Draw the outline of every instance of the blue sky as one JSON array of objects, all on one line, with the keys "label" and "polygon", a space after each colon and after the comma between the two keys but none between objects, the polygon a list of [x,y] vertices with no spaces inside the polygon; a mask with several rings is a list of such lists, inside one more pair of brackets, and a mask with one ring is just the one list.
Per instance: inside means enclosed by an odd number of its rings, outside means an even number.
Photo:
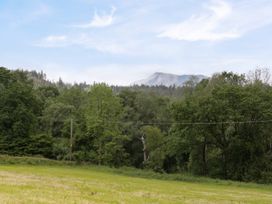
[{"label": "blue sky", "polygon": [[127,85],[137,80],[144,78],[157,71],[179,74],[199,74],[210,75],[224,70],[245,73],[259,66],[271,69],[272,61],[272,0],[145,0],[113,0],[0,0],[0,23],[1,27],[0,36],[0,65],[14,69],[18,68],[42,70],[46,72],[49,79],[56,80],[61,76],[64,81],[71,82],[85,81],[89,83],[102,81],[112,84]]}]

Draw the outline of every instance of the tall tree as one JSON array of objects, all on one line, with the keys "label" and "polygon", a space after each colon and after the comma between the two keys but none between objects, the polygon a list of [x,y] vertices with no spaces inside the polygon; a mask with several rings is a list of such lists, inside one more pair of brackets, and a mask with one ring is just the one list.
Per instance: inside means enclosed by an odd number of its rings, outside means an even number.
[{"label": "tall tree", "polygon": [[30,141],[30,136],[35,133],[35,129],[37,122],[37,117],[41,111],[38,100],[37,100],[33,91],[33,87],[32,83],[28,80],[26,74],[20,71],[16,71],[12,72],[2,67],[0,69],[0,134],[0,149],[1,153],[5,153],[14,155],[18,155],[27,154]]},{"label": "tall tree", "polygon": [[114,95],[110,87],[104,84],[96,84],[91,87],[89,94],[88,107],[86,112],[87,126],[87,136],[84,140],[86,144],[85,155],[92,161],[99,164],[107,165],[111,165],[118,166],[124,164],[127,157],[124,147],[124,143],[126,142],[127,138],[125,135],[121,134],[121,126],[120,122],[122,111],[121,103],[118,97]]}]

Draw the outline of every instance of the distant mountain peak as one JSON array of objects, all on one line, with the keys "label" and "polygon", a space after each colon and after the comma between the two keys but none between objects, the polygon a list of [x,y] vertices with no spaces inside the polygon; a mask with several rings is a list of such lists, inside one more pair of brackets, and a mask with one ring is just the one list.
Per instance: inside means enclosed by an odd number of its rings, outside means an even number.
[{"label": "distant mountain peak", "polygon": [[185,82],[186,82],[192,78],[192,77],[196,77],[200,82],[203,79],[207,78],[206,76],[202,75],[179,75],[168,73],[159,72],[155,72],[155,73],[148,77],[148,78],[134,82],[133,84],[136,85],[156,86],[162,85],[167,86],[183,86]]}]

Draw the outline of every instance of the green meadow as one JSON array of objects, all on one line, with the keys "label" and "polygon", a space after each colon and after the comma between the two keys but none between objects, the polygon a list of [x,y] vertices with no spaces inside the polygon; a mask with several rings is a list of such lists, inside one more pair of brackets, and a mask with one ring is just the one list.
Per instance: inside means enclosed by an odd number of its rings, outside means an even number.
[{"label": "green meadow", "polygon": [[116,170],[104,167],[72,166],[52,164],[53,165],[34,165],[2,164],[0,167],[0,198],[1,204],[12,203],[27,204],[36,203],[58,203],[62,204],[89,203],[127,203],[131,204],[136,203],[163,203],[167,204],[172,203],[183,204],[181,203],[192,204],[212,203],[217,204],[240,204],[244,203],[255,204],[268,204],[272,203],[272,187],[268,185],[249,184],[243,183],[214,180],[211,179],[195,181],[176,181],[166,178],[162,179],[148,178],[143,178],[143,174],[139,173],[139,176],[135,175],[129,175],[130,170]]}]

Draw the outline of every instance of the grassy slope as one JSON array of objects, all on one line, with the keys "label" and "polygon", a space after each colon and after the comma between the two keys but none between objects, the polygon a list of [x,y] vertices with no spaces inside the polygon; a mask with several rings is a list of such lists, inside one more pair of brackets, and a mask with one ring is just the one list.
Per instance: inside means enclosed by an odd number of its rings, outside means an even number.
[{"label": "grassy slope", "polygon": [[131,177],[114,173],[107,169],[66,166],[42,166],[20,165],[0,165],[0,197],[1,203],[96,203],[198,203],[254,203],[258,204],[265,203],[272,203],[272,190],[271,186],[255,185],[245,185],[239,186],[234,183],[226,183],[202,182],[198,183],[188,182],[159,180]]}]

